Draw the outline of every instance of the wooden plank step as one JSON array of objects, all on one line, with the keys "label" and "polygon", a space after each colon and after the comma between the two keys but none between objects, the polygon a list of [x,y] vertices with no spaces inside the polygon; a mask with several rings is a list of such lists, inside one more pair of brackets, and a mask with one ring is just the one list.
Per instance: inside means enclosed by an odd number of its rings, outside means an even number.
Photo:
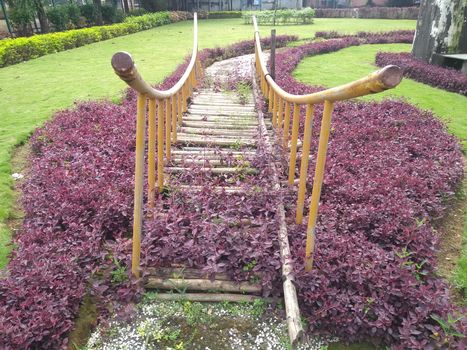
[{"label": "wooden plank step", "polygon": [[221,165],[225,165],[225,162],[223,162],[219,159],[210,159],[206,158],[204,159],[200,158],[196,159],[188,158],[175,158],[171,160],[173,161],[172,162],[176,164],[189,164],[202,165],[213,166],[213,167]]},{"label": "wooden plank step", "polygon": [[255,125],[255,126],[259,124],[256,118],[252,116],[245,116],[247,117],[242,116],[228,115],[230,116],[224,115],[210,115],[196,114],[195,113],[184,116],[183,120],[192,121],[214,121],[224,123],[224,122],[229,123],[247,123]]},{"label": "wooden plank step", "polygon": [[249,106],[240,104],[231,104],[209,103],[202,103],[204,104],[196,103],[191,103],[190,106],[191,109],[196,109],[215,110],[219,110],[247,112],[254,112],[255,110],[254,106],[252,105]]},{"label": "wooden plank step", "polygon": [[224,135],[216,135],[202,134],[187,133],[179,132],[177,136],[177,138],[181,138],[180,137],[184,140],[189,138],[198,139],[214,140],[216,141],[220,139],[231,140],[240,140],[240,141],[244,140],[247,142],[254,142],[255,138],[251,135],[232,134]]},{"label": "wooden plank step", "polygon": [[[237,173],[250,174],[257,174],[258,170],[254,168],[246,167],[233,168],[229,167],[216,167],[218,168],[202,167],[204,168],[196,169],[202,172],[210,172],[214,174],[233,174]],[[178,173],[186,171],[190,171],[193,170],[189,168],[177,167],[166,167],[165,170],[169,173]]]},{"label": "wooden plank step", "polygon": [[257,153],[253,150],[245,150],[239,151],[228,149],[212,149],[201,147],[185,147],[182,149],[172,149],[172,155],[179,156],[195,156],[199,157],[212,156],[227,156],[231,155],[234,156],[238,155],[253,156]]},{"label": "wooden plank step", "polygon": [[229,129],[221,129],[197,128],[183,127],[179,129],[180,134],[181,133],[191,134],[214,135],[231,135],[248,136],[253,137],[257,134],[257,130],[245,130],[239,129],[235,130]]},{"label": "wooden plank step", "polygon": [[188,115],[190,114],[194,115],[211,116],[224,116],[233,117],[231,116],[238,117],[251,117],[256,118],[256,113],[252,111],[239,111],[215,109],[211,109],[191,108],[191,106],[188,110]]},{"label": "wooden plank step", "polygon": [[241,147],[246,146],[255,146],[255,143],[252,139],[251,141],[244,139],[240,139],[236,138],[236,139],[207,138],[203,138],[185,137],[182,135],[178,135],[177,140],[177,144],[201,145],[210,146],[228,147],[235,146]]},{"label": "wooden plank step", "polygon": [[190,120],[183,120],[182,126],[198,128],[208,128],[212,129],[216,128],[221,129],[230,129],[251,130],[257,130],[256,124],[250,123],[239,123],[216,121],[191,120]]},{"label": "wooden plank step", "polygon": [[202,105],[223,106],[240,106],[253,108],[256,106],[255,105],[252,100],[248,101],[249,100],[245,100],[245,103],[242,103],[238,100],[239,101],[221,99],[203,98],[197,97],[199,98],[196,98],[192,99],[191,104],[194,105]]},{"label": "wooden plank step", "polygon": [[[256,119],[252,118],[238,118],[231,116],[227,118],[223,117],[211,116],[206,116],[188,115],[183,118],[183,121],[194,122],[209,122],[218,124],[222,124],[239,125],[249,127],[257,127],[258,123]],[[204,127],[203,125],[198,127]],[[209,124],[205,125],[208,126]]]},{"label": "wooden plank step", "polygon": [[204,302],[237,302],[241,303],[248,302],[253,302],[259,300],[269,303],[277,302],[274,298],[266,298],[255,295],[244,294],[222,293],[185,293],[181,294],[175,293],[157,293],[154,297],[155,300],[166,301],[181,301]]},{"label": "wooden plank step", "polygon": [[[245,192],[245,191],[242,187],[234,186],[230,187],[224,186],[218,186],[214,187],[214,192],[218,193],[222,193],[224,192],[230,194],[246,193]],[[204,191],[206,189],[202,186],[184,185],[180,185],[179,187],[180,189],[189,191],[196,192]],[[216,279],[221,279],[223,278],[218,278],[216,274],[215,280]]]},{"label": "wooden plank step", "polygon": [[145,285],[145,288],[152,289],[171,290],[175,289],[187,291],[212,291],[236,293],[245,293],[260,294],[262,290],[261,284],[254,284],[247,282],[226,281],[216,280],[212,281],[208,279],[178,279],[168,278],[166,279],[149,276]]}]

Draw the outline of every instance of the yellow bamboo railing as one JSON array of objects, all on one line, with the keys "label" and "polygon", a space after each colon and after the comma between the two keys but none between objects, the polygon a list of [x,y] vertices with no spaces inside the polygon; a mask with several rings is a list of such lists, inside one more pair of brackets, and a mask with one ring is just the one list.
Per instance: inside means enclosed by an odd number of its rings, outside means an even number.
[{"label": "yellow bamboo railing", "polygon": [[[198,35],[197,14],[194,14],[193,47],[191,59],[184,73],[178,82],[170,89],[163,91],[154,88],[141,77],[130,54],[126,52],[119,52],[113,55],[111,63],[116,74],[137,92],[136,148],[135,165],[134,213],[133,232],[132,261],[132,272],[135,277],[140,277],[140,250],[143,210],[144,155],[145,147],[146,122],[147,120],[148,162],[148,208],[154,208],[155,191],[162,191],[164,184],[164,160],[170,160],[171,154],[171,144],[177,140],[177,124],[181,125],[183,118],[183,113],[187,111],[187,100],[191,95],[202,73],[202,66],[198,56]],[[157,172],[156,169],[156,152],[157,154]],[[165,146],[165,158],[164,155],[164,144]]]},{"label": "yellow bamboo railing", "polygon": [[[306,195],[306,182],[308,171],[308,165],[311,141],[314,105],[324,103],[324,110],[321,124],[316,166],[310,203],[306,237],[305,270],[310,271],[313,265],[313,255],[315,240],[315,230],[317,219],[320,195],[324,176],[325,163],[333,108],[335,102],[384,91],[393,88],[399,84],[402,78],[402,70],[396,66],[387,66],[360,79],[344,85],[307,95],[295,95],[287,93],[276,83],[268,71],[262,50],[257,22],[255,16],[253,16],[255,47],[255,66],[257,75],[263,95],[268,98],[268,111],[272,113],[271,121],[274,128],[283,132],[283,145],[286,149],[290,144],[290,156],[289,161],[288,184],[293,186],[295,177],[295,169],[297,158],[297,146],[299,133],[300,109],[302,105],[306,106],[305,125],[300,163],[300,168],[296,214],[296,224],[302,224],[305,199]],[[290,124],[291,103],[293,105],[292,126]],[[290,136],[290,126],[292,131]]]}]

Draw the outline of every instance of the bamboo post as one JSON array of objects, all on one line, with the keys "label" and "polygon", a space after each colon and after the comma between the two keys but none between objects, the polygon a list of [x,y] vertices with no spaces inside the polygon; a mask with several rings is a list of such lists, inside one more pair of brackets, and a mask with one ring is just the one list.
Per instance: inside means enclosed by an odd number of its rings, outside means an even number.
[{"label": "bamboo post", "polygon": [[182,93],[180,90],[177,94],[177,107],[178,119],[178,123],[181,127],[182,123],[182,118],[183,114],[182,107],[181,99]]},{"label": "bamboo post", "polygon": [[287,147],[289,137],[290,121],[290,103],[286,101],[285,106],[284,126],[283,137],[283,147]]},{"label": "bamboo post", "polygon": [[163,188],[164,182],[164,158],[163,160],[164,154],[164,111],[163,100],[157,100],[158,111],[157,126],[157,150],[158,162],[157,167],[158,187],[158,191],[161,192]]},{"label": "bamboo post", "polygon": [[308,169],[309,158],[311,141],[312,133],[313,109],[313,105],[307,105],[306,114],[303,145],[302,151],[300,173],[297,205],[296,216],[296,224],[302,224],[303,218],[303,214],[304,204],[306,189],[306,184]]},{"label": "bamboo post", "polygon": [[171,157],[171,124],[172,126],[171,117],[172,113],[171,108],[170,98],[166,98],[168,99],[165,99],[165,129],[166,133],[165,134],[166,152],[166,156],[169,161]]},{"label": "bamboo post", "polygon": [[293,185],[294,181],[295,171],[296,160],[297,144],[299,129],[300,108],[300,104],[294,103],[293,122],[292,127],[291,148],[290,153],[289,172],[288,181],[289,185]]},{"label": "bamboo post", "polygon": [[156,164],[155,160],[156,142],[156,99],[149,99],[148,112],[148,205],[150,209],[154,207],[155,192],[156,176],[155,172]]},{"label": "bamboo post", "polygon": [[305,264],[305,271],[311,271],[313,264],[313,254],[315,242],[315,232],[320,196],[324,174],[325,164],[328,142],[330,131],[331,117],[333,109],[333,103],[325,100],[323,116],[321,124],[317,161],[315,171],[309,214],[307,230]]},{"label": "bamboo post", "polygon": [[268,111],[271,112],[272,112],[273,106],[273,89],[271,88],[269,88],[268,99]]},{"label": "bamboo post", "polygon": [[270,72],[271,76],[275,81],[275,63],[276,43],[276,29],[272,29],[271,32],[271,41],[270,60]]},{"label": "bamboo post", "polygon": [[172,140],[175,144],[177,141],[177,104],[176,97],[177,99],[177,94],[173,95],[172,95],[171,99],[172,113],[171,117],[172,123]]},{"label": "bamboo post", "polygon": [[284,100],[283,102],[282,98],[279,98],[279,103],[278,120],[278,128],[280,129],[282,128],[283,120]]},{"label": "bamboo post", "polygon": [[277,128],[277,124],[278,104],[279,96],[278,94],[274,92],[273,97],[274,95],[273,102],[273,110],[272,119],[272,123],[275,128]]},{"label": "bamboo post", "polygon": [[134,204],[133,238],[132,243],[132,273],[136,278],[140,278],[140,259],[141,239],[143,208],[143,192],[144,170],[145,133],[145,125],[146,97],[145,95],[138,93],[137,100],[136,136],[135,163],[135,181]]}]

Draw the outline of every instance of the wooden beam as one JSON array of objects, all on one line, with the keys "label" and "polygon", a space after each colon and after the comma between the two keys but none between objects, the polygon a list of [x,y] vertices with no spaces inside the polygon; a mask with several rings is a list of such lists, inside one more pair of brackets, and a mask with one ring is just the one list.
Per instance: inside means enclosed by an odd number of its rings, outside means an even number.
[{"label": "wooden beam", "polygon": [[212,281],[207,279],[174,279],[170,278],[166,279],[148,276],[145,288],[152,289],[172,290],[177,289],[187,291],[193,290],[200,291],[215,291],[220,292],[243,293],[259,294],[262,290],[262,286],[258,284],[253,284],[246,282],[224,281],[216,280]]}]

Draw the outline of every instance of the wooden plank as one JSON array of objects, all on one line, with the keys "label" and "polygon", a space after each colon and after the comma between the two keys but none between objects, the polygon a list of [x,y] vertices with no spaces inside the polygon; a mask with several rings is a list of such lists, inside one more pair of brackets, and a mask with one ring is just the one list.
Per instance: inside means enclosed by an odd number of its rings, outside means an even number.
[{"label": "wooden plank", "polygon": [[[146,273],[153,277],[162,278],[174,278],[178,279],[182,278],[197,279],[209,279],[209,274],[200,269],[179,267],[150,267],[145,269],[145,273]],[[232,280],[226,273],[217,273],[213,275],[215,280],[223,280],[227,281]]]},{"label": "wooden plank", "polygon": [[175,289],[181,290],[209,291],[237,293],[246,293],[257,294],[261,293],[262,289],[261,285],[257,284],[253,284],[246,282],[227,281],[217,280],[212,281],[207,279],[174,279],[170,278],[166,279],[148,276],[145,288],[152,289],[172,290]]},{"label": "wooden plank", "polygon": [[[288,237],[287,227],[285,219],[285,211],[283,201],[280,201],[278,208],[279,224],[279,243],[282,266],[282,273],[284,297],[284,301],[286,308],[286,319],[288,327],[288,332],[291,344],[295,346],[303,340],[304,333],[301,320],[296,290],[294,283],[293,268],[293,261],[291,255]],[[264,117],[262,111],[258,111],[258,117],[261,129],[265,137],[267,150],[272,153],[272,147],[264,121]],[[278,191],[281,188],[277,171],[275,164],[272,162],[271,167],[273,176],[273,180]],[[254,63],[252,63],[253,67],[252,71],[253,91],[255,98],[258,98],[257,93],[259,89],[256,82]]]},{"label": "wooden plank", "polygon": [[154,296],[154,300],[169,301],[182,301],[205,302],[253,302],[259,300],[269,303],[277,302],[277,300],[273,298],[264,298],[259,296],[253,295],[238,294],[224,293],[185,293],[181,294],[175,293],[159,293]]},{"label": "wooden plank", "polygon": [[[258,170],[257,169],[245,167],[245,168],[241,167],[237,168],[219,167],[209,168],[211,167],[204,167],[202,168],[196,169],[201,172],[210,172],[214,174],[233,174],[237,173],[248,174],[257,174]],[[178,173],[183,172],[188,170],[192,170],[190,168],[176,167],[167,167],[166,170],[169,173]]]}]

